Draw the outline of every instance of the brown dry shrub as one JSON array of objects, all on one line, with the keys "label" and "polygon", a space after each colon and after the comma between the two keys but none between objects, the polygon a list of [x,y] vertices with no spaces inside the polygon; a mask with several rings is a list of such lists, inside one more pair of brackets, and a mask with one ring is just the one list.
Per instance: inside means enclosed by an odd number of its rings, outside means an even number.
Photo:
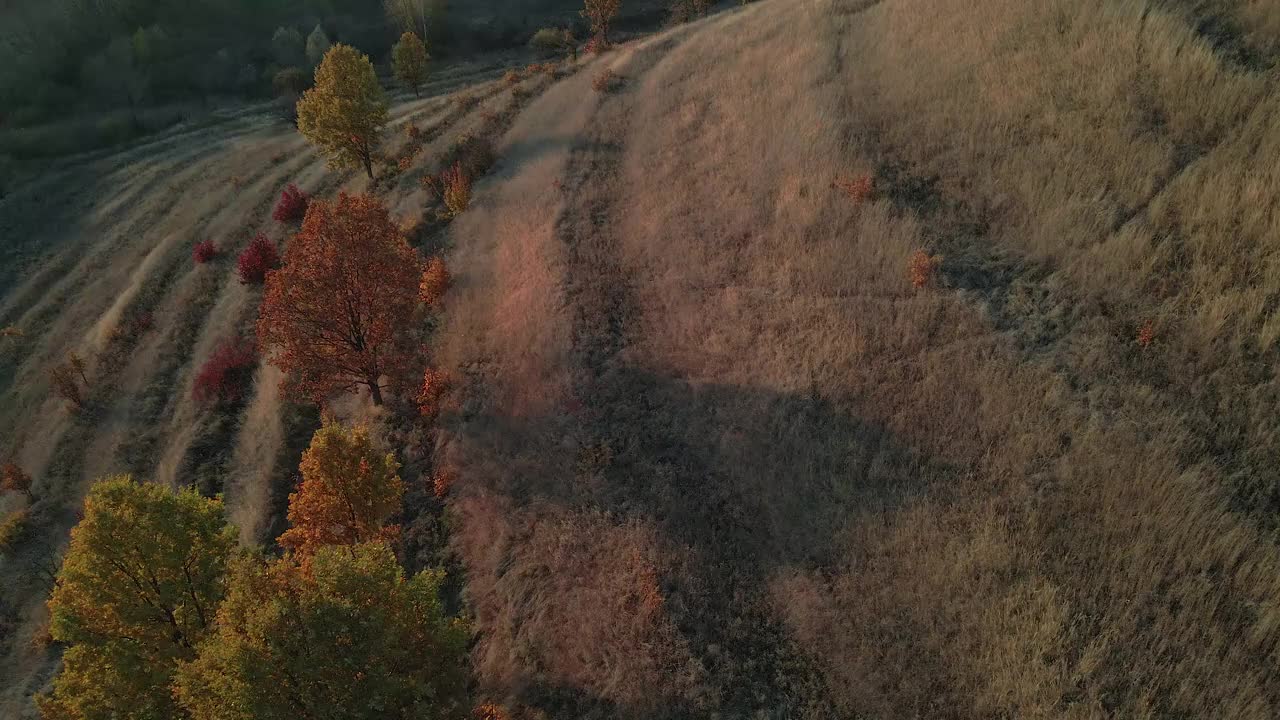
[{"label": "brown dry shrub", "polygon": [[935,276],[941,262],[941,257],[931,256],[922,249],[918,249],[911,256],[908,263],[908,276],[913,286],[918,289],[929,287],[934,282]]},{"label": "brown dry shrub", "polygon": [[[83,360],[74,353],[69,353],[67,359],[50,370],[50,381],[52,391],[59,397],[68,402],[68,409],[74,411],[82,410],[86,401],[84,396],[88,383]],[[85,387],[81,387],[82,382]]]},{"label": "brown dry shrub", "polygon": [[509,87],[512,87],[518,84],[523,78],[521,72],[514,69],[512,69],[505,72],[502,78],[503,83]]}]

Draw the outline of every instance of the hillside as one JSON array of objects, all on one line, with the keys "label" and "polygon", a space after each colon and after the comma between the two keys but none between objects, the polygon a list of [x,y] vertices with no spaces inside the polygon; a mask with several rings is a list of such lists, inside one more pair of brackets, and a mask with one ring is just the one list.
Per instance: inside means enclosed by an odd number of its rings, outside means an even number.
[{"label": "hillside", "polygon": [[[585,58],[565,77],[526,79],[518,95],[485,73],[441,77],[427,99],[394,104],[396,148],[409,121],[428,131],[424,168],[464,135],[503,119],[493,171],[477,183],[471,207],[438,234],[410,232],[417,245],[444,248],[455,281],[431,350],[456,387],[431,443],[435,475],[451,474],[446,517],[406,516],[411,545],[445,530],[476,635],[471,661],[478,692],[510,706],[514,717],[1267,718],[1280,714],[1280,463],[1280,245],[1280,182],[1271,166],[1280,142],[1280,10],[1248,0],[820,0],[761,0]],[[120,471],[224,494],[247,543],[274,538],[299,451],[317,414],[282,402],[267,366],[238,416],[226,421],[190,402],[193,374],[224,337],[251,329],[257,297],[222,266],[193,266],[191,244],[214,237],[229,256],[260,230],[288,239],[267,217],[281,185],[293,181],[318,194],[370,187],[363,178],[328,172],[295,132],[252,114],[208,129],[177,129],[126,152],[69,166],[0,202],[0,323],[25,333],[0,351],[0,434],[38,481],[38,531],[0,565],[4,574],[0,716],[18,715],[54,669],[53,653],[30,642],[42,623],[42,563],[63,541],[88,480]],[[95,413],[68,415],[48,392],[47,368],[71,350],[93,359]],[[428,204],[414,171],[373,186],[407,228],[419,228]],[[346,417],[380,421],[362,397],[337,404]],[[604,93],[592,88],[605,67],[617,77]]]}]

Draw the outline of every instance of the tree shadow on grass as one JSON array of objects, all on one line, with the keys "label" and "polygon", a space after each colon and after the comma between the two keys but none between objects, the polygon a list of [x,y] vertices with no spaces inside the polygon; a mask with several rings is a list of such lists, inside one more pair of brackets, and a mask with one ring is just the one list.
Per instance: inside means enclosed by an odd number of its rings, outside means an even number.
[{"label": "tree shadow on grass", "polygon": [[[881,522],[934,485],[955,479],[961,471],[918,452],[881,425],[858,418],[850,408],[815,391],[787,392],[764,388],[693,384],[643,369],[616,366],[583,385],[562,416],[532,418],[476,414],[452,419],[470,458],[482,458],[481,466],[508,471],[469,473],[467,491],[505,497],[517,508],[557,507],[571,512],[602,511],[619,523],[638,521],[656,529],[662,545],[682,558],[661,582],[667,611],[701,669],[698,688],[657,708],[619,708],[613,700],[534,678],[520,692],[523,700],[558,717],[704,717],[710,710],[736,717],[834,717],[821,676],[773,615],[763,597],[771,580],[788,571],[829,569],[837,563],[846,532],[860,522]],[[608,622],[607,618],[582,617],[582,623]],[[536,613],[524,621],[539,623]]]}]

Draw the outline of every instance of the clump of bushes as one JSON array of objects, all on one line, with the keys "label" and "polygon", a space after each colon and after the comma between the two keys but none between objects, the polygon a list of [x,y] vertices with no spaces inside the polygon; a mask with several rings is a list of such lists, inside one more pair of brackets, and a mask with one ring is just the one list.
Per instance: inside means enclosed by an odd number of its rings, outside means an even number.
[{"label": "clump of bushes", "polygon": [[505,72],[503,76],[503,82],[509,87],[514,86],[520,82],[523,78],[520,72],[514,69],[510,69]]},{"label": "clump of bushes", "polygon": [[240,401],[247,393],[258,358],[256,347],[250,342],[236,337],[221,344],[205,363],[197,375],[193,386],[193,397],[197,403],[206,404],[228,405]]},{"label": "clump of bushes", "polygon": [[273,218],[277,221],[283,223],[293,223],[300,222],[305,215],[310,199],[308,195],[300,190],[295,184],[290,183],[282,192],[273,212]]},{"label": "clump of bushes", "polygon": [[217,254],[217,249],[214,243],[209,239],[196,243],[193,249],[193,259],[196,264],[204,264],[213,260]]},{"label": "clump of bushes", "polygon": [[441,214],[447,218],[453,218],[465,211],[469,206],[471,195],[471,179],[461,160],[457,160],[452,166],[441,172],[438,176],[426,175],[423,179],[424,186],[441,199],[445,206],[445,211]]},{"label": "clump of bushes", "polygon": [[241,254],[238,259],[237,268],[241,283],[256,285],[263,283],[268,272],[279,267],[280,261],[279,255],[274,244],[260,232]]}]

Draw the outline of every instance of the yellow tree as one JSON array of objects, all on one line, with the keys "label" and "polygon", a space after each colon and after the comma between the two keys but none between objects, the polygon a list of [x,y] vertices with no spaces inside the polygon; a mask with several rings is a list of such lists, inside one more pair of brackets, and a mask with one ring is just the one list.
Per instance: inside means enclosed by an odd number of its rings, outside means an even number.
[{"label": "yellow tree", "polygon": [[422,40],[414,32],[405,32],[393,48],[392,53],[393,68],[396,76],[418,96],[421,86],[427,77],[429,56]]},{"label": "yellow tree", "polygon": [[238,540],[234,529],[226,523],[221,503],[188,490],[176,493],[157,485],[136,483],[126,475],[96,482],[86,498],[83,519],[75,528],[50,601],[52,639],[69,645],[51,693],[36,699],[45,720],[116,718],[135,720],[165,720],[179,716],[169,688],[178,661],[193,659],[195,646],[210,629],[224,592],[225,569]]},{"label": "yellow tree", "polygon": [[305,565],[291,556],[267,564],[243,562],[234,569],[227,598],[219,610],[217,628],[200,646],[197,659],[180,667],[174,682],[174,695],[194,720],[293,720],[297,718],[360,720],[461,720],[465,712],[467,631],[443,614],[438,596],[443,572],[425,572],[406,579],[391,550],[382,543],[343,548],[323,548]]},{"label": "yellow tree", "polygon": [[298,128],[307,139],[317,146],[332,167],[363,167],[372,179],[372,155],[378,144],[381,131],[387,120],[387,103],[373,67],[367,56],[344,44],[336,44],[328,50],[316,71],[314,86],[305,92],[297,104]]},{"label": "yellow tree", "polygon": [[403,484],[397,473],[399,466],[392,454],[379,452],[364,427],[347,428],[329,419],[316,433],[300,464],[302,479],[297,491],[289,496],[288,518],[292,527],[279,537],[280,544],[302,556],[312,555],[321,547],[333,545],[352,545],[377,540],[393,541],[398,531],[396,526],[387,527],[386,523],[401,507]]}]

